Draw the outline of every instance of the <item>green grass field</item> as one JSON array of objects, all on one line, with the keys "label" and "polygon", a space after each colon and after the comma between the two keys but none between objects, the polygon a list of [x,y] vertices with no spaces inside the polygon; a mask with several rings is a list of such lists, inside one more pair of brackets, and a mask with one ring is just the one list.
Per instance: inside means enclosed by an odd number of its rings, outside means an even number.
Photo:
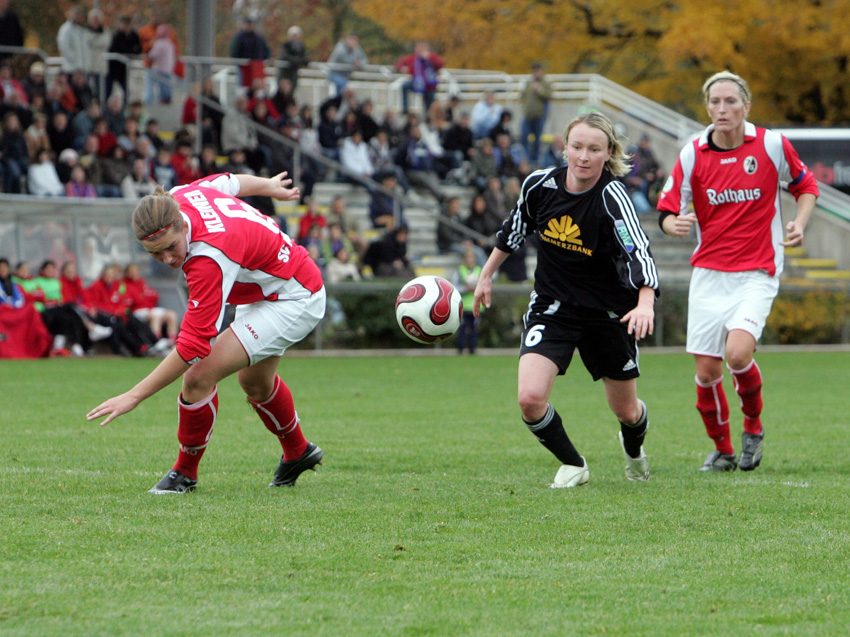
[{"label": "green grass field", "polygon": [[[150,369],[154,361],[103,359],[0,362],[3,397],[0,413],[0,635],[566,635],[722,635],[735,634],[840,635],[850,627],[850,507],[846,388],[850,353],[792,352],[759,354],[766,383],[766,444],[763,465],[755,472],[708,475],[695,471],[711,448],[694,408],[692,361],[684,354],[644,354],[639,388],[650,409],[651,429],[647,444],[653,479],[640,485],[625,481],[616,424],[605,406],[602,385],[592,383],[579,361],[557,382],[552,399],[591,470],[590,485],[570,490],[547,489],[559,465],[521,424],[515,402],[515,357],[287,358],[279,370],[293,390],[306,435],[325,450],[325,464],[291,489],[267,489],[280,448],[243,400],[234,379],[222,383],[219,419],[194,494],[172,497],[146,494],[176,458],[176,384],[103,429],[83,415],[106,397],[125,390]],[[741,428],[737,401],[727,377],[736,442]]]}]

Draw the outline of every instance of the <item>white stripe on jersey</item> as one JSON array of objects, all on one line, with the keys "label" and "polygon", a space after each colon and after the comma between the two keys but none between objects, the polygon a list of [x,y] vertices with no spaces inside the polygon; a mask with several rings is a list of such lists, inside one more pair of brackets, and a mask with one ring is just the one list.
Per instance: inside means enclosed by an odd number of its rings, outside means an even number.
[{"label": "white stripe on jersey", "polygon": [[[517,213],[511,221],[511,231],[510,235],[506,237],[506,243],[514,250],[518,249],[524,242],[526,238],[527,228],[527,224],[522,221],[523,214],[527,212],[526,205],[527,195],[536,188],[542,186],[549,174],[557,170],[557,166],[552,168],[537,170],[532,172],[525,180],[520,190],[520,196],[516,206]],[[526,189],[526,185],[535,177],[539,177],[536,183]]]},{"label": "white stripe on jersey", "polygon": [[[642,228],[631,200],[623,184],[618,181],[612,181],[606,188],[618,203],[621,217],[618,217],[606,208],[606,213],[614,220],[621,218],[625,224],[627,230],[635,245],[634,256],[640,264],[643,271],[644,285],[657,289],[659,284],[657,269],[654,260],[648,253],[649,241]],[[637,289],[631,269],[631,263],[626,263],[629,269],[631,286]],[[623,245],[619,234],[615,232],[616,239]]]}]

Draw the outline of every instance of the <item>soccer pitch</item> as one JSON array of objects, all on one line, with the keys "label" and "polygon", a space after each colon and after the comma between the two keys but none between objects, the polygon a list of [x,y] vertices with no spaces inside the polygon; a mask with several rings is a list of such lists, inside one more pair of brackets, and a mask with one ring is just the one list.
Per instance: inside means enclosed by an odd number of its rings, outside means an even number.
[{"label": "soccer pitch", "polygon": [[[726,635],[734,633],[836,635],[850,627],[850,546],[846,385],[850,353],[794,351],[758,354],[765,381],[765,451],[762,466],[750,473],[706,474],[696,471],[711,448],[695,409],[692,360],[685,354],[643,354],[638,393],[649,405],[651,426],[646,444],[653,478],[647,483],[627,483],[616,423],[605,405],[603,386],[591,382],[578,357],[551,397],[592,474],[588,486],[563,490],[547,489],[559,465],[522,425],[516,403],[515,356],[342,358],[290,357],[279,368],[293,392],[306,436],[325,449],[324,466],[303,475],[294,489],[268,489],[281,452],[230,378],[220,386],[220,415],[193,495],[155,497],[146,493],[176,459],[176,383],[103,429],[83,415],[107,397],[126,390],[152,368],[156,361],[115,359],[2,361],[0,373],[4,396],[0,410],[0,635],[376,635]],[[734,442],[740,447],[741,415],[727,374]]]}]

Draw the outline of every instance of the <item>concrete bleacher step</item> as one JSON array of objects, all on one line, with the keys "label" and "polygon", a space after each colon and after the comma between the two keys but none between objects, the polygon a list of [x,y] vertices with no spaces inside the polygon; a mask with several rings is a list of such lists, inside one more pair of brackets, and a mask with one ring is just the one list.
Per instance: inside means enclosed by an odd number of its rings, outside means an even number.
[{"label": "concrete bleacher step", "polygon": [[850,271],[846,270],[825,269],[823,270],[806,270],[804,274],[805,279],[812,280],[850,280]]},{"label": "concrete bleacher step", "polygon": [[821,258],[793,258],[788,260],[788,266],[793,268],[810,269],[835,269],[837,266],[837,259]]}]

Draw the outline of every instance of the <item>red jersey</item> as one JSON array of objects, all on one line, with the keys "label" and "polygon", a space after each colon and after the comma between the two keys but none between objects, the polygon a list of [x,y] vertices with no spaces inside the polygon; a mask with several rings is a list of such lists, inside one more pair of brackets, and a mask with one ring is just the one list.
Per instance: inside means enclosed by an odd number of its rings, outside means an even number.
[{"label": "red jersey", "polygon": [[125,293],[129,302],[131,311],[142,309],[150,309],[158,306],[159,298],[158,292],[147,284],[144,278],[135,279],[125,278],[122,281],[125,289]]},{"label": "red jersey", "polygon": [[229,174],[218,174],[171,190],[179,204],[181,213],[188,228],[188,254],[182,268],[188,284],[189,301],[177,340],[177,351],[185,361],[193,363],[210,353],[210,340],[218,334],[224,318],[226,304],[240,305],[263,301],[306,299],[323,288],[320,270],[306,250],[281,231],[274,219],[264,215],[237,198],[240,188],[239,179]]},{"label": "red jersey", "polygon": [[102,278],[93,282],[88,288],[87,293],[89,301],[94,308],[111,315],[121,318],[126,318],[129,307],[129,299],[126,297],[124,287],[121,281],[117,280],[108,285]]},{"label": "red jersey", "polygon": [[63,304],[71,303],[75,303],[88,312],[90,305],[89,296],[87,291],[83,285],[82,280],[79,276],[73,279],[69,279],[65,277],[60,277]]},{"label": "red jersey", "polygon": [[684,147],[659,199],[658,210],[685,215],[691,202],[697,217],[696,229],[698,244],[691,258],[692,266],[730,272],[763,270],[773,277],[782,273],[785,252],[780,244],[784,239],[780,200],[780,181],[786,181],[795,199],[805,193],[819,195],[816,180],[786,138],[780,134],[745,122],[745,142],[736,149],[720,151],[710,149],[709,136],[714,127],[710,126],[695,140]]}]

